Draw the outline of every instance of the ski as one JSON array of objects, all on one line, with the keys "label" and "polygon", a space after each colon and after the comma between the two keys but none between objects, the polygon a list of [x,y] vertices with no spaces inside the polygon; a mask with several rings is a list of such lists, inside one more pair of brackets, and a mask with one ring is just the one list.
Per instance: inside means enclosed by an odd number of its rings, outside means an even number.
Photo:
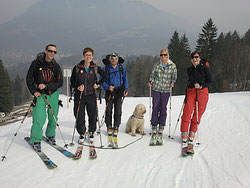
[{"label": "ski", "polygon": [[183,147],[182,150],[182,156],[184,157],[188,155],[187,151],[187,147]]},{"label": "ski", "polygon": [[75,153],[73,156],[73,159],[77,160],[81,158],[82,155],[83,145],[79,144]]},{"label": "ski", "polygon": [[114,146],[112,134],[109,134],[108,137],[108,147],[114,148],[112,147]]},{"label": "ski", "polygon": [[56,144],[56,145],[51,144],[48,139],[44,136],[43,135],[43,140],[51,146],[53,147],[67,157],[72,158],[73,158],[73,153],[70,152],[66,150],[60,146]]},{"label": "ski", "polygon": [[187,150],[187,154],[192,155],[194,154],[193,144],[188,144]]},{"label": "ski", "polygon": [[96,159],[97,158],[97,154],[95,149],[94,142],[92,141],[90,141],[89,152],[89,159]]},{"label": "ski", "polygon": [[92,159],[96,159],[97,158],[97,154],[95,149],[95,145],[94,147],[93,145],[89,147],[89,158]]},{"label": "ski", "polygon": [[117,135],[114,135],[114,138],[113,149],[117,149],[118,147]]},{"label": "ski", "polygon": [[42,152],[39,152],[35,150],[30,142],[30,137],[26,137],[24,138],[27,142],[33,149],[38,155],[47,167],[49,169],[53,169],[57,167],[57,165],[49,159],[45,153],[41,151]]},{"label": "ski", "polygon": [[162,133],[158,133],[156,145],[160,146],[163,145],[163,137]]},{"label": "ski", "polygon": [[151,137],[149,145],[152,146],[158,145],[157,144],[157,137],[156,133],[153,133]]}]

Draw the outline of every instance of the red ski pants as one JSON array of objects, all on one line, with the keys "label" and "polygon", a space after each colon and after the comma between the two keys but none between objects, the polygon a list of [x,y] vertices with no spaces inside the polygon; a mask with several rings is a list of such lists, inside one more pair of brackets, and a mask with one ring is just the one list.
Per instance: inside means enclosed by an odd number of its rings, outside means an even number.
[{"label": "red ski pants", "polygon": [[[181,132],[187,132],[191,131],[193,132],[197,132],[198,127],[197,126],[197,120],[196,101],[196,89],[194,88],[188,88],[187,93],[187,100],[184,107],[183,112],[181,126]],[[198,101],[198,122],[200,122],[202,116],[205,111],[209,96],[208,95],[208,88],[205,88],[201,89],[197,89]],[[190,120],[191,120],[191,124],[190,124]],[[189,123],[190,125],[190,129],[189,127]],[[192,115],[192,120],[191,118]]]}]

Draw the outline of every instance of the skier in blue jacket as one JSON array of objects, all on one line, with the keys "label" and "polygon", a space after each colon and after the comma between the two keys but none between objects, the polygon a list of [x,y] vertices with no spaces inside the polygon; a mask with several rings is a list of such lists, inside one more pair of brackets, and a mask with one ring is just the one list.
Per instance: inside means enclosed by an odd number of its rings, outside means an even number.
[{"label": "skier in blue jacket", "polygon": [[[118,146],[117,142],[117,138],[119,127],[121,123],[122,107],[122,102],[124,97],[127,96],[128,92],[128,83],[127,74],[125,69],[122,64],[125,61],[120,57],[119,57],[117,53],[113,53],[111,54],[106,56],[106,59],[103,59],[103,62],[106,66],[103,67],[104,72],[105,71],[107,78],[105,82],[104,81],[102,85],[106,92],[105,94],[106,104],[105,123],[106,123],[109,139],[109,146],[112,147],[117,148]],[[112,127],[112,112],[114,106],[114,122]]]}]

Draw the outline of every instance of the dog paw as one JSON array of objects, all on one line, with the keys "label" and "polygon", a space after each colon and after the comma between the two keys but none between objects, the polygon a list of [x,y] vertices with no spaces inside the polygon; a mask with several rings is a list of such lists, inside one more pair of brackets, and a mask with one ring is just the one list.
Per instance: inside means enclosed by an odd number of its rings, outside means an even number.
[{"label": "dog paw", "polygon": [[130,135],[135,136],[137,135],[133,133]]}]

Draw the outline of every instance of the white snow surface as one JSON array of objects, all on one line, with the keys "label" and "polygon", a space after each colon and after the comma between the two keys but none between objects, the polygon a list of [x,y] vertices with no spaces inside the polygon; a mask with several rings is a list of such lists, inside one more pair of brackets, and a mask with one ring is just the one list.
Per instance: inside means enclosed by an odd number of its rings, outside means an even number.
[{"label": "white snow surface", "polygon": [[[193,156],[181,157],[180,122],[174,135],[173,134],[184,98],[184,96],[176,96],[172,97],[172,113],[171,134],[175,139],[168,139],[169,130],[169,117],[167,120],[167,125],[164,131],[164,146],[149,146],[150,135],[149,106],[149,98],[145,97],[135,98],[126,97],[123,104],[122,125],[121,123],[118,139],[119,146],[123,146],[141,137],[140,135],[133,137],[125,132],[125,128],[127,120],[132,114],[135,106],[140,103],[146,104],[147,112],[145,116],[145,130],[147,134],[140,140],[122,149],[117,150],[111,149],[106,150],[102,149],[96,149],[98,157],[94,161],[88,158],[88,147],[84,147],[83,152],[83,157],[79,160],[73,160],[64,156],[46,143],[42,141],[42,149],[49,157],[54,162],[59,166],[55,169],[49,170],[23,138],[29,135],[32,122],[32,117],[27,118],[22,125],[4,161],[0,161],[0,184],[2,188],[12,188],[16,187],[25,188],[47,188],[56,187],[93,188],[97,187],[118,188],[128,188],[132,187],[141,188],[162,188],[160,187],[175,188],[193,187],[202,188],[229,188],[250,187],[250,92],[238,92],[234,93],[222,93],[210,94],[208,105],[205,113],[202,118],[200,125],[198,134],[201,145],[195,147],[195,153]],[[59,122],[60,128],[67,143],[71,141],[75,119],[72,112],[73,102],[70,103],[70,108],[66,108],[66,96],[62,95],[60,97],[64,104],[64,108],[60,108],[59,117]],[[0,127],[0,151],[3,155],[21,121],[9,125]],[[101,129],[103,144],[107,147],[107,137],[105,124]],[[64,143],[57,127],[56,134],[56,139],[58,144],[63,147]],[[101,106],[98,101],[99,109],[99,117],[102,118],[105,107],[105,103],[103,99]],[[96,134],[95,139],[96,146],[100,146],[100,137]],[[76,149],[77,145],[72,146],[67,149],[74,153]],[[75,138],[76,143],[78,135],[76,131]]]}]

